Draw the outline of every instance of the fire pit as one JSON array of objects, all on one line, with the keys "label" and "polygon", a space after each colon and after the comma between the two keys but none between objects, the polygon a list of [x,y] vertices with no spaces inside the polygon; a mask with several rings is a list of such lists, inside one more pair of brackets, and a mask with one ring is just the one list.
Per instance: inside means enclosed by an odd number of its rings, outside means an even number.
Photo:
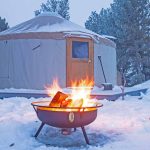
[{"label": "fire pit", "polygon": [[84,126],[88,125],[89,124],[95,120],[97,116],[97,108],[102,107],[102,104],[97,106],[91,107],[65,107],[67,108],[51,107],[45,105],[49,103],[49,101],[41,101],[39,102],[35,102],[31,103],[34,108],[39,119],[42,123],[34,137],[36,137],[38,136],[41,130],[45,124],[55,127],[62,128],[74,128],[76,131],[76,128],[81,127],[83,134],[87,144],[89,144],[89,142]]},{"label": "fire pit", "polygon": [[89,142],[84,126],[85,126],[91,123],[96,119],[97,115],[97,109],[103,105],[98,102],[99,101],[90,98],[91,88],[86,88],[89,87],[94,84],[91,82],[86,82],[89,80],[82,80],[79,84],[77,83],[73,84],[71,93],[69,94],[63,93],[62,90],[56,81],[54,81],[53,85],[47,90],[49,90],[49,94],[52,98],[52,100],[51,101],[47,101],[33,102],[31,104],[33,107],[39,119],[42,123],[35,135],[36,138],[45,124],[62,129],[62,133],[68,133],[63,131],[71,131],[72,127],[76,132],[76,128],[81,128],[85,139],[86,143],[89,144]]}]

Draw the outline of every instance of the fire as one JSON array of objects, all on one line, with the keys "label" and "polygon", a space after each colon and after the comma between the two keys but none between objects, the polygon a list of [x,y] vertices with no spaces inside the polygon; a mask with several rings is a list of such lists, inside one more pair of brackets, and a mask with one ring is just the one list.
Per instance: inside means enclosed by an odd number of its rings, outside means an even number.
[{"label": "fire", "polygon": [[71,85],[72,89],[70,98],[73,100],[72,105],[74,106],[79,105],[79,106],[81,105],[83,107],[87,107],[89,103],[91,91],[93,84],[92,80],[91,82],[87,77],[86,79],[78,81],[78,82],[76,81],[72,82],[72,87]]},{"label": "fire", "polygon": [[55,80],[54,78],[52,85],[51,85],[47,87],[46,88],[47,92],[49,96],[54,97],[54,96],[58,91],[62,91],[62,89],[59,84],[58,81],[57,77]]},{"label": "fire", "polygon": [[48,95],[52,97],[52,100],[49,105],[51,107],[58,107],[62,108],[69,107],[86,107],[95,106],[97,105],[97,101],[90,98],[92,88],[94,84],[93,81],[92,81],[87,78],[79,81],[73,81],[71,85],[71,92],[68,94],[61,92],[63,91],[59,84],[57,79],[54,80],[52,85],[48,87],[47,88]]}]

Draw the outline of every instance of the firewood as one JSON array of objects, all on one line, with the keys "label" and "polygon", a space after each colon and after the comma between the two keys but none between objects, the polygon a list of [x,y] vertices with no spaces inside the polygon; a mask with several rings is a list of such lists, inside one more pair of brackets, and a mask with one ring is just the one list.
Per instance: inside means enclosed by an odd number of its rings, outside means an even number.
[{"label": "firewood", "polygon": [[62,101],[64,101],[68,96],[68,95],[63,93],[59,91],[58,91],[53,98],[49,105],[51,107],[61,107]]},{"label": "firewood", "polygon": [[60,107],[70,107],[71,102],[72,104],[72,99],[66,99],[64,100],[63,100]]}]

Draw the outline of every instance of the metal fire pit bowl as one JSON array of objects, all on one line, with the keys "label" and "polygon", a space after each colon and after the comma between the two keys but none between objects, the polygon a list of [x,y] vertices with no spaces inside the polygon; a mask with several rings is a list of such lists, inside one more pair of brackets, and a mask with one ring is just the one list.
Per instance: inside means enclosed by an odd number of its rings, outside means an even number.
[{"label": "metal fire pit bowl", "polygon": [[87,144],[89,144],[89,141],[85,131],[84,125],[85,126],[89,124],[95,120],[97,116],[97,110],[98,108],[103,106],[102,104],[97,106],[89,107],[67,107],[63,108],[57,107],[49,107],[49,101],[42,101],[38,102],[32,102],[31,104],[33,107],[39,119],[42,123],[37,132],[35,135],[36,138],[45,124],[55,127],[62,128],[74,128],[75,131],[77,129],[75,128],[81,127],[82,130]]}]

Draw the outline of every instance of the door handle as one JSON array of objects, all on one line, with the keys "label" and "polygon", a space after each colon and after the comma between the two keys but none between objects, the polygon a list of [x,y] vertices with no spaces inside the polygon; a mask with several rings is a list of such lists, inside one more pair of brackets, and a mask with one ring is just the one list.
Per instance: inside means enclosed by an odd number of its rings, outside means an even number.
[{"label": "door handle", "polygon": [[89,59],[88,62],[89,63],[93,62]]}]

